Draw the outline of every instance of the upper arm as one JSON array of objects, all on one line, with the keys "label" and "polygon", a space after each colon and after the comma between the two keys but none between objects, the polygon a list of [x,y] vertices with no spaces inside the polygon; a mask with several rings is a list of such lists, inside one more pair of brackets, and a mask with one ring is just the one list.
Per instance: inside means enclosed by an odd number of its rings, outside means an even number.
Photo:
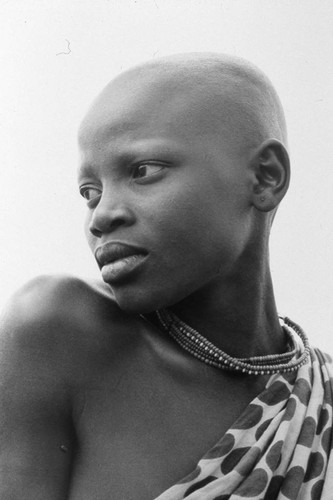
[{"label": "upper arm", "polygon": [[62,328],[57,316],[50,308],[50,304],[43,301],[40,286],[34,286],[20,292],[4,314],[1,322],[0,345],[0,498],[21,499],[23,494],[26,500],[64,500],[68,486],[74,439],[71,421],[71,398],[69,380],[70,367],[63,354],[65,348],[57,336],[57,329]]}]

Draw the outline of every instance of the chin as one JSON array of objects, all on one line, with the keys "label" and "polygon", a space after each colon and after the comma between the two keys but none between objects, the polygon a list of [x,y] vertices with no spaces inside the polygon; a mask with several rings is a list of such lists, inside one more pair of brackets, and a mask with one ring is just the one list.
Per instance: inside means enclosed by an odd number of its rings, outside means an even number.
[{"label": "chin", "polygon": [[152,294],[145,294],[141,292],[134,293],[134,292],[122,290],[121,291],[113,289],[114,297],[117,304],[121,310],[129,314],[147,314],[153,312],[161,306],[152,296]]},{"label": "chin", "polygon": [[138,287],[130,287],[120,286],[122,287],[113,286],[112,288],[115,300],[121,310],[129,314],[147,314],[163,308],[168,307],[179,301],[179,297],[171,299],[166,295],[165,290],[151,290],[147,291],[144,287],[136,288]]}]

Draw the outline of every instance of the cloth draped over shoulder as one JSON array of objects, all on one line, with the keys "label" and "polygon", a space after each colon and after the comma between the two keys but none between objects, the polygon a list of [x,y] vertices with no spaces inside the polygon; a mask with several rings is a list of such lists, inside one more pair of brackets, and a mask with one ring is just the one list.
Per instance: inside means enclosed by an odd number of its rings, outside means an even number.
[{"label": "cloth draped over shoulder", "polygon": [[333,500],[333,472],[332,433],[333,366],[331,358],[317,349],[311,349],[309,361],[295,372],[283,374],[275,374],[270,377],[263,392],[256,397],[217,444],[204,455],[193,472],[160,495],[154,500],[243,500]]}]

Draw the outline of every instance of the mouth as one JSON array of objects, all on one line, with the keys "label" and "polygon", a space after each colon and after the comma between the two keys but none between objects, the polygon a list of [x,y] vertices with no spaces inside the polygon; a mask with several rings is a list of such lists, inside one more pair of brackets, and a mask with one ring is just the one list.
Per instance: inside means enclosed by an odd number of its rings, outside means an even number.
[{"label": "mouth", "polygon": [[115,242],[109,242],[97,248],[95,252],[95,256],[101,270],[102,277],[105,282],[112,284],[122,280],[135,271],[142,265],[147,258],[148,253],[145,249],[127,244]]}]

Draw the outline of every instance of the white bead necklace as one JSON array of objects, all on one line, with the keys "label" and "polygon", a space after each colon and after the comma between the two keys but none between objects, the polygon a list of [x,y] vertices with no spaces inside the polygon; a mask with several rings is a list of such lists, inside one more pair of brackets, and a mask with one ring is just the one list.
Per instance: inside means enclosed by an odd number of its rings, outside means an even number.
[{"label": "white bead necklace", "polygon": [[[178,344],[192,355],[205,363],[220,369],[236,371],[252,375],[281,373],[294,371],[306,363],[310,353],[310,347],[308,339],[301,327],[286,317],[281,319],[283,329],[288,338],[288,349],[285,353],[262,356],[257,356],[246,358],[236,358],[229,355],[217,347],[195,330],[178,318],[175,314],[170,311],[165,309],[155,311],[160,324],[165,331],[172,336]],[[296,341],[295,334],[299,337],[303,345],[302,354],[298,357],[295,355],[300,351]]]}]

